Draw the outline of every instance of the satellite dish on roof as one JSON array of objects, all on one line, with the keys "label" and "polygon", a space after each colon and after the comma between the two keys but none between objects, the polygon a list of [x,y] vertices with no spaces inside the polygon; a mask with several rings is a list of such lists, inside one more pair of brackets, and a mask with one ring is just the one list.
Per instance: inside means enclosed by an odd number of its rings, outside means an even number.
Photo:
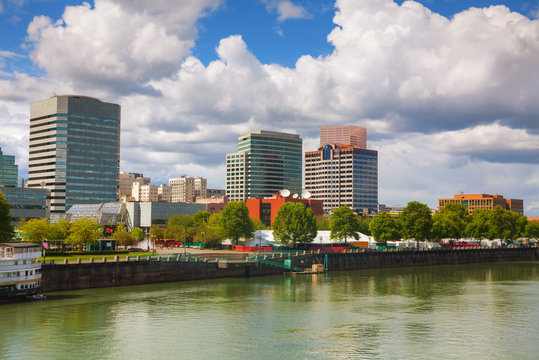
[{"label": "satellite dish on roof", "polygon": [[301,195],[303,199],[309,199],[311,197],[311,193],[307,190],[303,190]]},{"label": "satellite dish on roof", "polygon": [[290,191],[288,189],[284,189],[280,191],[280,194],[281,196],[286,198],[286,197],[290,196]]},{"label": "satellite dish on roof", "polygon": [[295,199],[296,199],[300,196],[296,193],[291,196]]}]

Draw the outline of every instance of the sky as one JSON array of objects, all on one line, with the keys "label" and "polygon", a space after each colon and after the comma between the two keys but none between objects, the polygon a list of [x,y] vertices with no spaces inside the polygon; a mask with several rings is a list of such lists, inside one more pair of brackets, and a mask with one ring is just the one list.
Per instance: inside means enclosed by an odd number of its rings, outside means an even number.
[{"label": "sky", "polygon": [[242,133],[261,129],[297,133],[303,138],[305,152],[318,148],[319,126],[354,125],[368,128],[368,148],[379,152],[379,202],[391,206],[419,200],[435,209],[438,199],[461,193],[486,193],[524,200],[526,216],[539,216],[539,0],[423,0],[419,1],[365,0],[100,0],[83,2],[71,0],[0,0],[0,146],[4,154],[15,155],[21,176],[27,177],[29,104],[56,94],[81,94],[122,105],[120,170],[148,175],[154,184],[167,183],[168,178],[184,175],[207,177],[209,187],[225,188],[225,154],[237,151],[237,139]]}]

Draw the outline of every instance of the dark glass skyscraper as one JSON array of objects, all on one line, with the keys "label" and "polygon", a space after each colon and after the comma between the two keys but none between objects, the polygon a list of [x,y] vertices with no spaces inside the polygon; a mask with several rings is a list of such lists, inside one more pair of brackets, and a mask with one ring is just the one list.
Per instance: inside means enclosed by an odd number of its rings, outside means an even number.
[{"label": "dark glass skyscraper", "polygon": [[292,193],[301,193],[302,187],[302,140],[298,135],[271,131],[259,130],[246,133],[238,138],[238,153],[227,154],[227,182],[226,193],[230,200],[241,201],[250,198],[260,198],[269,197],[284,189],[288,189]]},{"label": "dark glass skyscraper", "polygon": [[89,97],[72,95],[56,96],[47,99],[31,103],[30,120],[30,138],[28,187],[40,187],[50,189],[51,194],[50,209],[51,214],[63,213],[74,204],[85,204],[116,201],[118,188],[120,129],[120,105],[108,103]]}]

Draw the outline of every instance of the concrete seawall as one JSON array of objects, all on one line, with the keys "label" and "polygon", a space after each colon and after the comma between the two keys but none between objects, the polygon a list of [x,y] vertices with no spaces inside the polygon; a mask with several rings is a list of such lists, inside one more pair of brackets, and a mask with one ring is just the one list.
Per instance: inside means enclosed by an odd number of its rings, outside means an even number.
[{"label": "concrete seawall", "polygon": [[[221,262],[200,262],[140,260],[134,261],[100,262],[76,264],[42,264],[42,288],[44,292],[90,288],[145,284],[165,282],[236,277],[260,276],[284,273],[282,268],[254,262],[235,261]],[[380,252],[374,251],[335,253],[327,254],[329,271],[415,266],[446,265],[485,262],[539,260],[538,248],[498,248],[496,249],[470,249],[415,251],[396,251]],[[311,269],[312,264],[323,262],[326,254],[308,253],[303,255],[293,255],[291,259],[294,266]],[[274,260],[282,263],[284,258]]]}]

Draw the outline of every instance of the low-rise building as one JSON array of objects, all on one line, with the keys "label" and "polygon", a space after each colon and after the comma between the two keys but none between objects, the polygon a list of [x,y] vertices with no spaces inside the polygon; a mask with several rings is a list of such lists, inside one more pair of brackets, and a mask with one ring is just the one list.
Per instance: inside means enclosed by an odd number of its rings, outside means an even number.
[{"label": "low-rise building", "polygon": [[48,189],[34,188],[2,187],[0,189],[9,204],[10,210],[10,214],[12,218],[12,223],[17,224],[21,219],[44,218],[49,218],[48,203],[48,197],[50,193]]},{"label": "low-rise building", "polygon": [[507,210],[511,210],[523,216],[523,211],[524,207],[522,199],[505,199],[502,195],[476,194],[457,194],[452,198],[440,198],[438,201],[438,210],[441,211],[447,203],[459,203],[465,206],[470,214],[476,209],[484,209],[493,210],[497,205]]},{"label": "low-rise building", "polygon": [[280,193],[270,198],[255,198],[247,199],[246,202],[249,212],[250,217],[261,220],[265,226],[272,226],[274,220],[281,206],[287,202],[299,202],[310,208],[315,216],[323,216],[323,200],[307,199],[303,199],[295,197],[291,194],[283,197]]},{"label": "low-rise building", "polygon": [[197,198],[196,201],[197,204],[205,204],[206,206],[206,211],[207,211],[213,214],[221,211],[228,202],[228,198],[229,197],[225,196],[221,198]]},{"label": "low-rise building", "polygon": [[207,210],[205,204],[165,202],[130,202],[125,204],[129,218],[129,222],[131,229],[135,227],[139,227],[148,232],[152,225],[165,226],[168,222],[169,218],[174,215],[180,215],[184,214],[193,215],[198,212]]}]

